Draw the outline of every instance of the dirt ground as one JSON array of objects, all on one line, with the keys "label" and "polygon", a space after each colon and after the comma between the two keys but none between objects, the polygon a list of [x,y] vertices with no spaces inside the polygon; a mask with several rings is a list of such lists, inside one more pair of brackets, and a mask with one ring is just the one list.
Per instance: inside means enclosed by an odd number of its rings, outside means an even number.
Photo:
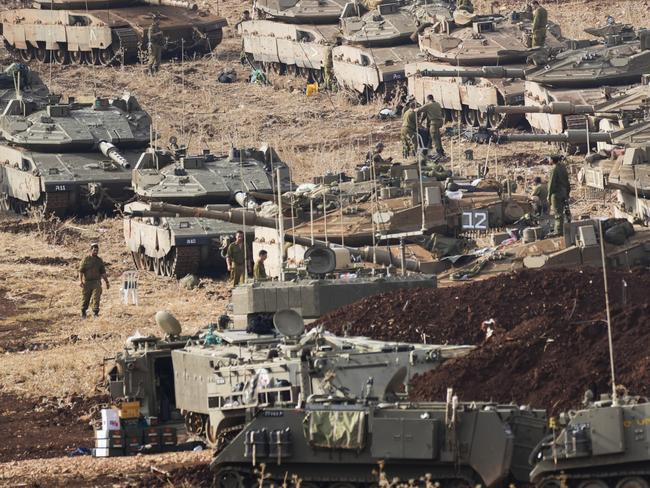
[{"label": "dirt ground", "polygon": [[[145,334],[158,332],[152,317],[158,309],[170,310],[190,331],[216,319],[225,310],[230,291],[221,278],[207,277],[195,291],[181,288],[175,280],[140,275],[140,306],[122,305],[119,298],[119,275],[132,267],[130,255],[125,251],[120,218],[74,220],[63,222],[21,221],[6,215],[0,217],[0,428],[4,435],[0,455],[0,486],[107,486],[134,483],[155,466],[164,471],[178,466],[204,465],[209,459],[209,453],[183,453],[102,460],[66,457],[71,449],[89,446],[91,432],[86,415],[93,413],[93,405],[104,400],[96,386],[102,377],[103,359],[118,351],[135,330]],[[320,173],[352,168],[379,139],[387,144],[386,155],[399,156],[399,120],[385,121],[375,117],[383,105],[379,101],[364,105],[352,104],[344,93],[323,93],[306,98],[303,81],[290,78],[274,81],[274,87],[246,84],[247,70],[238,64],[240,41],[228,27],[225,38],[212,57],[196,60],[167,60],[156,78],[147,77],[141,64],[114,68],[34,66],[51,89],[67,96],[95,94],[113,96],[129,90],[153,116],[161,145],[173,134],[195,152],[206,146],[221,153],[233,145],[258,146],[264,142],[271,143],[292,167],[294,181],[303,182]],[[584,27],[600,24],[610,14],[636,25],[646,24],[650,15],[645,1],[570,0],[546,2],[552,19],[562,24],[566,35],[577,36]],[[542,144],[519,144],[495,148],[444,139],[456,170],[463,164],[470,173],[474,165],[460,161],[464,150],[472,148],[478,161],[489,159],[493,174],[504,174],[506,167],[531,178],[548,170],[530,163],[552,149]],[[79,289],[75,269],[92,241],[100,241],[100,254],[107,262],[113,287],[105,292],[100,319],[79,319]],[[226,16],[232,26],[249,3],[236,0],[202,3]],[[587,211],[603,211],[602,203],[576,191],[574,205]],[[216,83],[218,72],[234,67],[240,81],[228,85]],[[485,12],[491,2],[478,0],[477,9]],[[501,6],[510,7],[522,2],[500,1]],[[0,52],[2,65],[10,61],[5,52]]]}]

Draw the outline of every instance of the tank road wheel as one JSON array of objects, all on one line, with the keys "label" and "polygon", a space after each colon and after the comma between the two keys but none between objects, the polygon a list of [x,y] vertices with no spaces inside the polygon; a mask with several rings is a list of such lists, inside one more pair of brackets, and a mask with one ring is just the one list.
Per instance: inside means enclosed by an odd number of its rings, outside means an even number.
[{"label": "tank road wheel", "polygon": [[479,115],[477,110],[465,108],[464,115],[465,123],[469,126],[474,126],[474,127],[479,125]]},{"label": "tank road wheel", "polygon": [[277,63],[273,62],[275,63],[271,63],[270,67],[272,72],[278,75],[284,75],[286,70],[284,65],[281,63]]},{"label": "tank road wheel", "polygon": [[0,192],[0,211],[4,211],[6,212],[11,210],[11,201],[9,195],[6,193],[2,192],[1,194]]},{"label": "tank road wheel", "polygon": [[616,488],[649,488],[649,485],[647,481],[640,477],[625,477],[616,484]]},{"label": "tank road wheel", "polygon": [[215,476],[215,484],[216,488],[246,488],[244,483],[244,479],[240,473],[233,469],[229,468],[226,468],[219,471]]},{"label": "tank road wheel", "polygon": [[502,124],[504,124],[504,123],[506,119],[506,115],[505,114],[497,113],[491,113],[487,116],[489,127],[496,129],[501,128]]},{"label": "tank road wheel", "polygon": [[457,125],[460,119],[461,123],[463,118],[462,113],[461,111],[453,110],[451,110],[450,113],[452,122]]},{"label": "tank road wheel", "polygon": [[206,441],[209,446],[214,449],[217,445],[219,438],[218,429],[212,425],[209,420],[206,422],[205,433]]},{"label": "tank road wheel", "polygon": [[51,54],[52,60],[58,64],[63,65],[68,64],[69,60],[67,51],[65,48],[59,47],[58,49],[51,51]]},{"label": "tank road wheel", "polygon": [[159,276],[162,276],[161,267],[162,258],[157,258],[153,257],[152,260],[152,265],[154,273]]},{"label": "tank road wheel", "polygon": [[589,479],[578,484],[578,488],[608,488],[608,486],[606,482],[600,479]]},{"label": "tank road wheel", "polygon": [[287,73],[293,76],[298,76],[299,74],[299,69],[297,65],[292,65],[287,65],[286,70]]},{"label": "tank road wheel", "polygon": [[193,412],[188,412],[185,416],[185,424],[187,431],[193,434],[201,436],[204,432],[205,424],[205,420],[203,415]]},{"label": "tank road wheel", "polygon": [[324,74],[322,70],[320,69],[312,69],[311,72],[311,78],[320,85],[324,83]]},{"label": "tank road wheel", "polygon": [[97,55],[97,61],[99,65],[105,66],[109,66],[113,64],[115,58],[113,49],[110,46],[102,50],[98,50]]},{"label": "tank road wheel", "polygon": [[21,62],[28,63],[34,59],[34,55],[35,55],[33,48],[29,47],[25,48],[27,49],[19,49],[18,52],[18,56]]},{"label": "tank road wheel", "polygon": [[86,62],[86,53],[82,51],[73,51],[69,52],[69,58],[71,63],[79,65],[87,63]]},{"label": "tank road wheel", "polygon": [[144,251],[145,250],[141,248],[135,255],[134,259],[137,259],[137,263],[136,265],[137,269],[142,270],[147,270],[147,263],[146,256]]},{"label": "tank road wheel", "polygon": [[135,268],[138,269],[140,269],[140,260],[139,255],[137,252],[133,252],[133,250],[131,253]]},{"label": "tank road wheel", "polygon": [[50,61],[51,57],[51,51],[46,49],[43,47],[39,47],[35,49],[35,56],[36,60],[42,63],[47,63]]}]

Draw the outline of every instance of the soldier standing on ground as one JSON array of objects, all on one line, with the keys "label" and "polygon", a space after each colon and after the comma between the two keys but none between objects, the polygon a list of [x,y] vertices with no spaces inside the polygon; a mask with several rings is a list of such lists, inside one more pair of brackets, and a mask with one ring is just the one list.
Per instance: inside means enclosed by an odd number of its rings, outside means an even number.
[{"label": "soldier standing on ground", "polygon": [[258,260],[255,262],[253,270],[253,276],[255,281],[264,281],[268,280],[268,276],[267,276],[264,263],[267,258],[268,254],[266,250],[260,250],[258,256]]},{"label": "soldier standing on ground", "polygon": [[542,6],[538,0],[533,0],[532,5],[534,9],[532,29],[533,33],[533,39],[532,48],[543,47],[545,43],[548,19],[548,14],[546,9]]},{"label": "soldier standing on ground", "polygon": [[82,289],[82,295],[81,316],[85,319],[88,306],[92,306],[93,316],[98,317],[100,305],[100,300],[102,292],[101,280],[105,280],[106,288],[110,290],[110,285],[107,276],[105,266],[103,261],[98,255],[99,247],[97,243],[93,243],[90,248],[92,252],[82,259],[79,270],[80,285]]},{"label": "soldier standing on ground", "polygon": [[418,109],[417,110],[418,114],[423,114],[426,119],[426,125],[430,135],[431,142],[435,147],[436,151],[439,156],[446,156],[442,144],[440,130],[444,121],[442,106],[434,100],[433,96],[429,94],[426,98],[427,103]]},{"label": "soldier standing on ground", "polygon": [[227,269],[231,274],[234,286],[245,283],[246,269],[244,241],[244,233],[238,230],[235,237],[235,241],[228,246],[226,258]]},{"label": "soldier standing on ground", "polygon": [[553,167],[550,172],[548,180],[548,194],[551,208],[551,212],[555,218],[554,235],[560,235],[563,233],[564,217],[565,213],[569,215],[569,204],[570,184],[567,169],[560,156],[553,156],[548,158],[549,162],[553,162]]},{"label": "soldier standing on ground", "polygon": [[324,87],[328,90],[332,90],[334,85],[333,74],[333,67],[332,48],[330,47],[327,52],[323,66],[323,71]]},{"label": "soldier standing on ground", "polygon": [[403,156],[407,158],[412,155],[416,155],[417,149],[417,125],[416,102],[412,101],[409,105],[409,107],[404,113],[402,117],[401,139],[403,151]]},{"label": "soldier standing on ground", "polygon": [[148,70],[150,75],[154,75],[159,69],[161,61],[163,43],[164,45],[163,33],[160,27],[160,19],[158,15],[154,13],[153,21],[148,30]]}]

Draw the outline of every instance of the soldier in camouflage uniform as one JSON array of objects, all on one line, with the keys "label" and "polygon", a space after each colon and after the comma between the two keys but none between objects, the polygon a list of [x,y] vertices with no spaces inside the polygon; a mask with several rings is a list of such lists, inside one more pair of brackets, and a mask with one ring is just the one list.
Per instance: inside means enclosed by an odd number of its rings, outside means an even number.
[{"label": "soldier in camouflage uniform", "polygon": [[554,235],[562,235],[563,231],[564,215],[570,216],[569,209],[569,205],[570,183],[567,169],[560,156],[555,156],[547,158],[554,165],[550,172],[548,180],[548,193],[550,204],[551,212],[555,219]]},{"label": "soldier in camouflage uniform", "polygon": [[158,71],[160,66],[164,41],[162,30],[160,28],[160,20],[158,15],[154,13],[153,21],[148,30],[148,70],[150,75],[154,75]]},{"label": "soldier in camouflage uniform", "polygon": [[417,123],[416,102],[411,102],[408,109],[404,113],[402,117],[401,139],[403,152],[403,156],[407,158],[412,155],[416,155],[417,151]]},{"label": "soldier in camouflage uniform", "polygon": [[256,282],[263,281],[268,281],[268,275],[266,274],[265,265],[264,263],[268,256],[267,250],[260,250],[258,255],[258,259],[255,263],[253,270],[253,277]]},{"label": "soldier in camouflage uniform", "polygon": [[548,14],[545,8],[541,6],[538,0],[533,0],[532,5],[534,9],[532,29],[533,33],[533,37],[532,48],[543,47],[545,43],[548,19]]},{"label": "soldier in camouflage uniform", "polygon": [[236,233],[235,241],[228,246],[226,258],[227,269],[231,274],[234,286],[245,283],[246,271],[246,266],[244,234],[241,230]]},{"label": "soldier in camouflage uniform", "polygon": [[429,132],[431,141],[435,146],[436,151],[439,156],[444,156],[445,154],[442,144],[440,130],[444,122],[442,106],[435,101],[432,95],[427,95],[426,102],[428,102],[417,110],[417,113],[423,115],[425,120],[426,125]]},{"label": "soldier in camouflage uniform", "polygon": [[327,52],[323,67],[324,85],[326,89],[331,90],[333,89],[334,80],[333,77],[333,65],[332,52],[332,48],[330,47]]},{"label": "soldier in camouflage uniform", "polygon": [[109,289],[110,285],[107,276],[105,266],[103,261],[98,255],[99,246],[95,243],[91,244],[91,253],[82,259],[79,270],[80,284],[82,291],[81,317],[85,318],[88,307],[91,304],[94,317],[99,315],[100,300],[102,292],[101,280],[105,280],[106,288]]}]

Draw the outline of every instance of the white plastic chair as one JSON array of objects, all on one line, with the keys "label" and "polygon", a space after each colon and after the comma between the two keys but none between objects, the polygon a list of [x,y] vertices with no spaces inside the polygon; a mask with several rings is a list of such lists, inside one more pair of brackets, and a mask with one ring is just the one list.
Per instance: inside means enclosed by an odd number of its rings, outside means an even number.
[{"label": "white plastic chair", "polygon": [[127,271],[122,274],[121,279],[121,295],[122,301],[125,305],[129,305],[129,297],[131,297],[132,303],[137,306],[138,304],[138,283],[139,275],[138,271]]}]

